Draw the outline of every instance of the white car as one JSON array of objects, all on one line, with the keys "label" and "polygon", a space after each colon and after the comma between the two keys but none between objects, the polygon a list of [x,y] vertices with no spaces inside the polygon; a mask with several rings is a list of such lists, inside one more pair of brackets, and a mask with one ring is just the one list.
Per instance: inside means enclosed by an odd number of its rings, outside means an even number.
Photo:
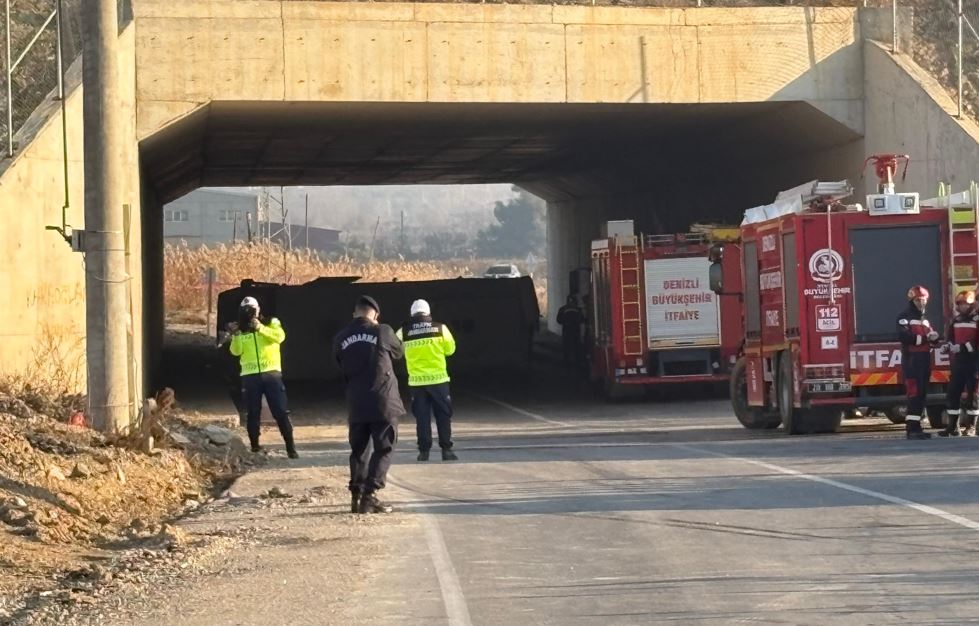
[{"label": "white car", "polygon": [[515,265],[509,264],[498,264],[490,267],[484,274],[484,278],[517,278],[521,276],[520,272]]}]

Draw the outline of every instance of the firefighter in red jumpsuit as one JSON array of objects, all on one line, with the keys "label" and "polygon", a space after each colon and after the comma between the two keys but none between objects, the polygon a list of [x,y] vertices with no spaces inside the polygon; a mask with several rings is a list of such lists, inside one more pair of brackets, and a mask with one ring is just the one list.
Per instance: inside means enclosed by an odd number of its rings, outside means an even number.
[{"label": "firefighter in red jumpsuit", "polygon": [[934,331],[925,315],[929,294],[925,287],[917,285],[909,289],[907,296],[909,304],[899,317],[897,323],[902,350],[902,366],[907,402],[906,433],[907,439],[930,439],[931,435],[923,431],[921,422],[924,412],[931,365],[931,349],[939,338],[938,333]]},{"label": "firefighter in red jumpsuit", "polygon": [[979,317],[975,305],[975,294],[972,290],[959,292],[955,298],[956,315],[950,322],[946,338],[948,342],[947,350],[951,353],[951,377],[947,393],[946,411],[948,416],[948,424],[940,436],[960,436],[959,430],[963,390],[967,395],[965,406],[966,418],[961,422],[967,436],[975,436],[976,417],[979,413],[976,402],[977,368],[979,364]]}]

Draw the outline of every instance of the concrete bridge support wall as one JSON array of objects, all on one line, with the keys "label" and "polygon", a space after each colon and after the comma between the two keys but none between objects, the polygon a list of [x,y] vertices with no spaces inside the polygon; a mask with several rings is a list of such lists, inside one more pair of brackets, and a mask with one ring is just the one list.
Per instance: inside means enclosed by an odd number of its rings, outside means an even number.
[{"label": "concrete bridge support wall", "polygon": [[[864,49],[866,106],[868,111],[866,123],[866,149],[868,153],[907,153],[912,159],[906,182],[898,184],[901,188],[921,193],[923,198],[936,196],[939,181],[949,182],[954,190],[962,191],[974,180],[979,181],[979,125],[972,119],[956,119],[957,108],[948,91],[905,55],[892,55],[883,45],[868,41]],[[874,178],[870,175],[867,192],[874,186]]]},{"label": "concrete bridge support wall", "polygon": [[[43,378],[62,385],[70,392],[85,391],[85,271],[83,255],[71,251],[69,245],[46,226],[61,226],[65,193],[61,106],[54,99],[41,106],[25,125],[17,139],[23,148],[0,170],[0,211],[5,225],[0,238],[0,290],[7,298],[7,317],[0,329],[0,377]],[[130,369],[134,400],[143,394],[143,304],[142,233],[139,196],[140,176],[136,129],[136,99],[135,26],[129,25],[120,36],[121,58],[119,78],[123,97],[119,104],[129,122],[118,144],[124,152],[128,174],[121,184],[129,213],[128,266],[131,309],[129,323],[132,342]],[[84,228],[84,199],[81,71],[77,64],[68,71],[66,100],[69,204],[67,223],[77,229]]]}]

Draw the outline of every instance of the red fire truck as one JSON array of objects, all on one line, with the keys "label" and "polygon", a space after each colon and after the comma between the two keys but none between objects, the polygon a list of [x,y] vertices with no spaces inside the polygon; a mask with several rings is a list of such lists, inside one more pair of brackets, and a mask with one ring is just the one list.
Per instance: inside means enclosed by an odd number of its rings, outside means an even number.
[{"label": "red fire truck", "polygon": [[[724,381],[733,365],[742,336],[738,296],[716,295],[710,291],[708,250],[717,242],[730,240],[738,236],[737,228],[701,227],[692,233],[663,235],[635,235],[631,220],[604,224],[604,238],[592,242],[591,292],[592,296],[592,380],[602,381],[607,397],[616,398],[640,394],[646,385]],[[740,258],[733,253],[723,260],[727,272],[740,273]]]},{"label": "red fire truck", "polygon": [[[770,429],[782,425],[788,433],[831,432],[838,428],[843,410],[859,407],[882,408],[895,423],[903,421],[904,396],[896,318],[907,305],[905,296],[910,285],[923,284],[932,294],[926,317],[941,333],[951,312],[950,295],[961,289],[974,289],[979,273],[976,190],[919,202],[917,193],[896,193],[893,181],[900,161],[909,162],[906,155],[876,155],[867,159],[875,164],[880,181],[877,194],[868,195],[866,207],[839,202],[853,192],[847,183],[812,183],[781,193],[774,204],[747,211],[741,229],[742,284],[724,274],[728,264],[711,266],[712,289],[724,293],[737,290],[743,297],[744,345],[731,377],[731,399],[737,419],[747,428]],[[928,394],[928,414],[934,428],[940,424],[949,374],[949,357],[942,349],[933,350],[933,366]]]}]

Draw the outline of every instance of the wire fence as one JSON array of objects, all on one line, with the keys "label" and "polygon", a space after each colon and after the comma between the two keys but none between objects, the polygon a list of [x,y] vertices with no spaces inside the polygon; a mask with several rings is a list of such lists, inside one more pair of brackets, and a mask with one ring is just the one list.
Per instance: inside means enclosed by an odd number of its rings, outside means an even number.
[{"label": "wire fence", "polygon": [[[979,0],[898,0],[904,5],[914,9],[913,23],[909,26],[913,32],[912,50],[908,51],[916,62],[937,79],[940,83],[956,101],[959,116],[967,116],[975,119],[979,110]],[[909,27],[908,25],[899,23],[899,27]]]},{"label": "wire fence", "polygon": [[4,153],[11,157],[16,149],[14,137],[32,113],[47,99],[60,97],[60,87],[64,68],[80,55],[82,49],[80,0],[4,0],[4,97],[1,104],[4,113],[0,118]]},{"label": "wire fence", "polygon": [[[15,138],[33,112],[48,99],[59,99],[62,95],[64,72],[82,55],[82,0],[1,0],[3,4],[2,43],[0,54],[3,58],[3,96],[0,100],[0,136],[5,156],[12,156],[17,149]],[[117,0],[120,31],[133,20],[132,0]]]}]

